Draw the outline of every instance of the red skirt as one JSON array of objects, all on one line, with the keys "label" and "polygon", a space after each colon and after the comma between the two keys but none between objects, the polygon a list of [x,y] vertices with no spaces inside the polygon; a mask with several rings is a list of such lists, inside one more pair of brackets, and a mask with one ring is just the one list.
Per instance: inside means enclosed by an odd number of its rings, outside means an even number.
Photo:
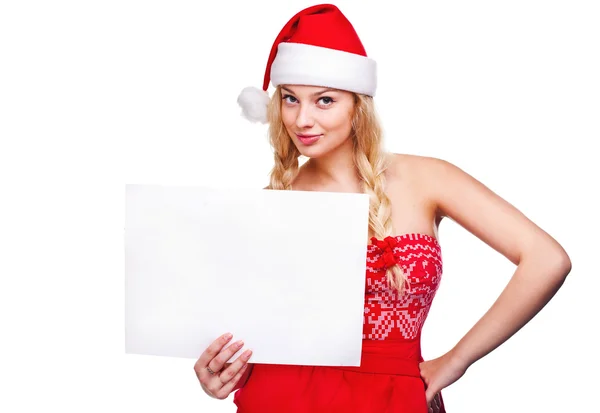
[{"label": "red skirt", "polygon": [[[418,413],[428,413],[424,383],[420,376],[419,364],[422,360],[420,353],[420,344],[418,340],[397,342],[364,340],[360,367],[337,367],[255,364],[247,383],[234,394],[234,402],[238,408],[237,413]],[[440,413],[446,412],[442,406]]]}]

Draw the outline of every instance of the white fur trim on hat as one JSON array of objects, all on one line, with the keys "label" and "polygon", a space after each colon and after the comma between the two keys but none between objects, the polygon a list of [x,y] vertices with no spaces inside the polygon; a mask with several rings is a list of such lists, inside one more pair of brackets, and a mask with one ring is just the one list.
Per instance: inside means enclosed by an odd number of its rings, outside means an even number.
[{"label": "white fur trim on hat", "polygon": [[317,46],[295,43],[284,43],[279,44],[276,56],[271,68],[270,78],[274,86],[285,84],[307,85],[329,87],[367,95],[374,96],[377,86],[376,63],[373,59],[356,54]]},{"label": "white fur trim on hat", "polygon": [[242,115],[247,119],[253,122],[267,123],[267,109],[270,99],[267,92],[261,89],[254,87],[245,87],[238,97],[237,101],[242,109]]}]

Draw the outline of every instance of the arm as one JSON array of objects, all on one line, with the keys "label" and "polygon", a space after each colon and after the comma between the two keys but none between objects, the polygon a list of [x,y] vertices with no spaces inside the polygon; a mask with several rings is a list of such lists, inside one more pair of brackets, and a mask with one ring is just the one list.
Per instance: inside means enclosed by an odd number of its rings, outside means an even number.
[{"label": "arm", "polygon": [[451,358],[466,370],[472,364],[496,348],[513,335],[535,316],[551,299],[563,283],[571,268],[570,258],[559,243],[525,216],[513,206],[471,176],[449,162],[434,158],[426,158],[427,182],[432,190],[430,195],[437,206],[439,217],[448,217],[469,231],[517,265],[517,269],[506,287],[491,307],[473,327],[456,345],[449,353]]}]

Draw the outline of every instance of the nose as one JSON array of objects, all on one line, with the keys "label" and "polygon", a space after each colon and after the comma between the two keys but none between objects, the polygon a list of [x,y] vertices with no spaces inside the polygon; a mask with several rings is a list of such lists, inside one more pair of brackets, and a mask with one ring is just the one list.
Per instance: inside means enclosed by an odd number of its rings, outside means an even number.
[{"label": "nose", "polygon": [[296,126],[301,129],[306,129],[314,126],[314,119],[311,106],[305,104],[301,104],[298,111],[296,121]]}]

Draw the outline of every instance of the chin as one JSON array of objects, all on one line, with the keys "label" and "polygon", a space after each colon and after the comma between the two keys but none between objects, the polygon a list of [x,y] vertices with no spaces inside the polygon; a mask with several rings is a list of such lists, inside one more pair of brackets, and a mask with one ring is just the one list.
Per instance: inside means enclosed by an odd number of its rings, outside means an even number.
[{"label": "chin", "polygon": [[329,153],[331,149],[318,144],[309,146],[299,144],[301,145],[296,145],[301,155],[310,158],[318,158]]}]

